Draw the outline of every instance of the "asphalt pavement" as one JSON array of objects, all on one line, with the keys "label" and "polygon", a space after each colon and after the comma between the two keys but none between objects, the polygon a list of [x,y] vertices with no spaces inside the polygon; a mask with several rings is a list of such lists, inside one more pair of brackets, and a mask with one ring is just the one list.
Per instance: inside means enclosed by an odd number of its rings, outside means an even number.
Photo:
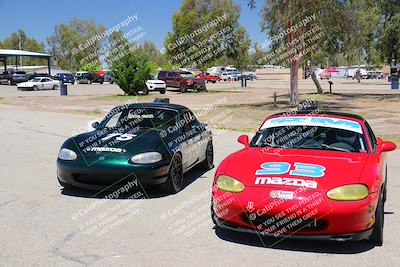
[{"label": "asphalt pavement", "polygon": [[[81,266],[85,265],[100,266],[118,265],[125,266],[395,266],[400,260],[400,231],[398,226],[400,210],[400,149],[388,155],[388,200],[386,204],[384,243],[382,247],[373,247],[364,242],[352,243],[292,240],[272,241],[268,239],[260,240],[258,236],[231,232],[213,228],[209,215],[210,201],[210,189],[215,168],[205,173],[194,169],[186,175],[185,188],[177,194],[165,196],[156,189],[148,189],[144,192],[132,191],[115,199],[104,199],[105,194],[82,190],[62,190],[56,179],[56,159],[59,148],[65,139],[81,128],[92,118],[88,116],[69,114],[33,111],[24,108],[0,105],[0,167],[0,266]],[[229,154],[242,146],[235,141],[241,133],[219,130],[215,134],[215,162],[216,166]]]}]

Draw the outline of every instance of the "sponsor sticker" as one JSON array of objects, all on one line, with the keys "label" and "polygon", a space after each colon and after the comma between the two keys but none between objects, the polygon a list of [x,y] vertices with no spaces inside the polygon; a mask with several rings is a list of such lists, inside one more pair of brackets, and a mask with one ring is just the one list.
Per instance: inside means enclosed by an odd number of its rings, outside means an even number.
[{"label": "sponsor sticker", "polygon": [[290,191],[289,191],[273,190],[275,191],[271,191],[269,195],[271,197],[269,198],[283,199],[288,200],[292,200],[294,197],[294,192]]}]

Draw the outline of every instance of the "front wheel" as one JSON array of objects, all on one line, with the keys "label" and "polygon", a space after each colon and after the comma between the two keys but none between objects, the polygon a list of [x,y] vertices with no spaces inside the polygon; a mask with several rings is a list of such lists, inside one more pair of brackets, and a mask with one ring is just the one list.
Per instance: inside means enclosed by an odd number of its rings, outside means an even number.
[{"label": "front wheel", "polygon": [[35,91],[39,90],[37,89],[39,88],[35,85],[31,88]]},{"label": "front wheel", "polygon": [[144,88],[142,92],[143,92],[144,95],[148,95],[149,94],[149,90],[146,86],[146,88]]},{"label": "front wheel", "polygon": [[54,85],[52,89],[55,90],[59,89],[58,88],[58,85]]},{"label": "front wheel", "polygon": [[162,185],[164,191],[174,194],[178,192],[182,189],[183,181],[182,155],[178,154],[175,154],[172,159],[171,162],[167,181],[163,184]]},{"label": "front wheel", "polygon": [[161,89],[160,92],[160,94],[165,94],[166,93],[166,89]]},{"label": "front wheel", "polygon": [[181,93],[185,93],[187,89],[186,88],[183,83],[182,85],[181,83],[180,87],[180,91]]},{"label": "front wheel", "polygon": [[370,243],[376,246],[382,246],[383,242],[383,235],[384,215],[384,207],[382,193],[380,197],[381,198],[379,198],[375,214],[375,222],[372,234],[370,235],[369,240]]}]

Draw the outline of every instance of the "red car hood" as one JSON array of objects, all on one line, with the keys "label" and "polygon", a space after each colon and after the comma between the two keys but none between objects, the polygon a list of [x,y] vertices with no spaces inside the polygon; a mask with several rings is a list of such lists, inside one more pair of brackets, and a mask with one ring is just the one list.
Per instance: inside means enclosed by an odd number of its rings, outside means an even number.
[{"label": "red car hood", "polygon": [[[294,190],[300,186],[303,182],[299,180],[308,181],[312,184],[308,189],[322,191],[327,191],[337,186],[360,182],[360,176],[369,154],[363,153],[340,152],[321,150],[297,149],[285,149],[283,150],[256,148],[249,147],[232,154],[228,158],[222,173],[233,177],[241,181],[247,187],[272,187],[287,190]],[[315,177],[296,175],[291,175],[290,170],[296,170],[295,163],[313,164],[321,166],[325,168],[319,178]],[[262,170],[260,165],[267,162],[278,162],[286,165],[290,164],[290,168],[285,174],[270,174],[256,175],[256,170]],[[267,177],[278,178],[278,184],[267,181],[262,177]],[[260,176],[261,178],[256,181]]]}]

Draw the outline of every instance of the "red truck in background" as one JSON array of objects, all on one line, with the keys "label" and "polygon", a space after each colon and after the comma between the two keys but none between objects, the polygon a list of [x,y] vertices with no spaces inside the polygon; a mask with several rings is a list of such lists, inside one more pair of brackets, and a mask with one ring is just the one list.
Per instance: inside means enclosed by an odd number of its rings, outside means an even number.
[{"label": "red truck in background", "polygon": [[204,73],[200,73],[196,76],[199,78],[205,79],[208,82],[217,83],[215,82],[220,80],[220,77],[216,75],[211,75],[211,74],[207,72],[208,73],[202,74]]}]

